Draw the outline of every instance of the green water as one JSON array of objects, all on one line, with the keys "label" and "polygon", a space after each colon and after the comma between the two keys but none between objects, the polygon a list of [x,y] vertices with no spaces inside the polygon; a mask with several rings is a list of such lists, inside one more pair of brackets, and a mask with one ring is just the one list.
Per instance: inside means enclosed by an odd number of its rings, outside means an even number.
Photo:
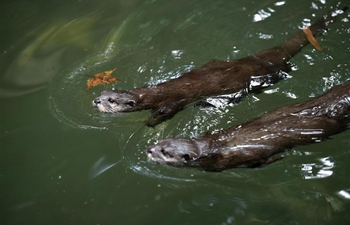
[{"label": "green water", "polygon": [[[91,108],[91,101],[104,89],[128,89],[163,82],[214,59],[224,60],[242,57],[283,42],[307,22],[325,14],[332,5],[342,5],[347,2],[294,0],[276,1],[183,0],[173,1],[168,0],[52,1],[1,1],[0,14],[0,189],[0,220],[1,224],[176,224],[348,224],[350,220],[350,165],[350,147],[349,130],[320,143],[295,147],[285,154],[286,158],[263,168],[249,169],[233,169],[218,173],[213,173],[192,169],[167,167],[153,164],[147,160],[145,149],[158,139],[171,136],[195,137],[248,120],[284,104],[302,101],[318,95],[335,85],[350,80],[349,54],[350,50],[350,13],[344,13],[318,41],[325,51],[318,52],[310,45],[290,61],[295,65],[289,78],[269,88],[267,92],[249,96],[237,105],[219,109],[190,107],[153,129],[144,126],[142,122],[150,113],[146,111],[120,115],[104,115]],[[86,80],[96,73],[116,68],[115,75],[123,82],[86,91]]]}]

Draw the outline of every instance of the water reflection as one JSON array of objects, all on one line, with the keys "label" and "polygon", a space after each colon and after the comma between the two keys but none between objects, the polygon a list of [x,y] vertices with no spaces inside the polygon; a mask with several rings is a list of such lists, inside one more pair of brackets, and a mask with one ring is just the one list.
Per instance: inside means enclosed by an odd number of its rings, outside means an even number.
[{"label": "water reflection", "polygon": [[[185,178],[180,178],[164,175],[164,173],[158,172],[149,168],[148,168],[145,166],[136,165],[132,165],[130,168],[135,172],[149,177],[154,178],[165,180],[177,181],[186,182],[196,182],[196,180],[195,179]],[[150,167],[152,167],[151,165]]]},{"label": "water reflection", "polygon": [[[259,22],[264,20],[270,17],[275,11],[276,10],[270,7],[268,7],[267,10],[261,9],[255,14],[254,14],[253,18],[253,22]],[[285,1],[277,1],[277,2],[273,4],[278,7],[280,6],[283,6],[285,3]]]},{"label": "water reflection", "polygon": [[171,53],[175,59],[180,59],[182,54],[185,52],[182,50],[172,50]]},{"label": "water reflection", "polygon": [[14,58],[2,77],[2,83],[0,87],[0,97],[15,97],[28,94],[45,88],[52,79],[62,70],[67,54],[72,54],[72,49],[78,49],[84,53],[84,49],[90,48],[93,44],[90,35],[88,35],[91,31],[93,25],[97,22],[99,18],[97,14],[89,15],[69,21],[60,21],[55,24],[51,24],[46,27],[40,27],[33,31],[32,31],[30,35],[24,37],[24,42],[26,42],[34,36],[35,38]]},{"label": "water reflection", "polygon": [[332,170],[334,166],[334,162],[331,161],[330,157],[325,157],[318,160],[322,163],[321,164],[313,163],[306,164],[302,164],[301,172],[304,179],[317,179],[329,177],[333,174],[333,171]]},{"label": "water reflection", "polygon": [[283,93],[288,97],[293,99],[297,99],[297,95],[291,92],[287,91]]},{"label": "water reflection", "polygon": [[120,162],[112,163],[106,163],[106,158],[104,155],[97,160],[91,168],[89,174],[89,179],[94,179],[106,172],[113,167],[119,163]]},{"label": "water reflection", "polygon": [[350,200],[350,189],[346,190],[342,190],[338,192],[338,195],[348,200]]},{"label": "water reflection", "polygon": [[[341,82],[340,80],[342,77],[341,73],[337,72],[331,72],[329,77],[324,77],[322,78],[324,82],[324,90],[327,90],[336,85],[340,84]],[[339,67],[341,67],[343,66],[339,64]]]}]

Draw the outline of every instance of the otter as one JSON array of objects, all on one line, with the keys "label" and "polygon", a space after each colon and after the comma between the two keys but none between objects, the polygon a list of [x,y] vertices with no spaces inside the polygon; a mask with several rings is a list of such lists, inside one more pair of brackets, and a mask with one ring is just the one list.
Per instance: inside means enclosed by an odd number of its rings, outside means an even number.
[{"label": "otter", "polygon": [[[297,34],[282,44],[270,49],[260,51],[255,54],[240,59],[236,59],[228,61],[213,61],[206,64],[201,67],[192,70],[175,79],[153,86],[141,88],[137,88],[127,91],[105,91],[92,102],[93,106],[102,112],[112,113],[121,112],[128,112],[140,110],[151,110],[151,115],[145,122],[146,125],[152,127],[166,120],[171,118],[178,112],[184,109],[189,103],[197,101],[213,96],[235,93],[232,97],[233,99],[238,96],[240,98],[250,92],[259,92],[263,88],[275,83],[285,77],[285,74],[291,70],[288,60],[295,55],[305,46],[309,43],[307,38],[303,31],[299,31]],[[326,26],[330,22],[339,14],[348,9],[347,6],[341,10],[336,10],[333,14],[320,18],[309,27],[310,30],[314,36],[318,35]]]},{"label": "otter", "polygon": [[240,167],[255,167],[268,164],[284,157],[273,155],[287,150],[296,145],[318,142],[347,128],[350,122],[350,80],[347,83],[334,87],[329,91],[318,97],[308,101],[284,106],[244,123],[213,134],[208,134],[202,137],[194,139],[176,138],[169,138],[161,140],[155,145],[147,149],[147,155],[149,159],[157,163],[180,167],[196,167],[211,171],[220,171],[231,168]]}]

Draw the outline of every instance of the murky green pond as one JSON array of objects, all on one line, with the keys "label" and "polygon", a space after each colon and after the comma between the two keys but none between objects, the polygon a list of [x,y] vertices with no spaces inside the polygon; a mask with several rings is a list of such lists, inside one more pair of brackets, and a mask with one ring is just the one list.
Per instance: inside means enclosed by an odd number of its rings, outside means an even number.
[{"label": "murky green pond", "polygon": [[[318,40],[323,49],[321,53],[309,45],[291,60],[294,66],[289,78],[274,85],[261,94],[252,94],[236,105],[218,109],[212,108],[188,107],[173,118],[154,128],[144,127],[143,122],[150,113],[146,111],[126,114],[110,115],[102,114],[92,108],[91,101],[102,91],[108,89],[127,89],[155,84],[171,79],[214,59],[225,60],[242,57],[281,43],[306,24],[327,13],[332,5],[344,5],[347,1],[273,0],[258,1],[250,0],[175,0],[43,1],[14,0],[0,2],[0,179],[0,224],[121,224],[221,224],[348,224],[350,220],[350,131],[344,132],[320,143],[296,147],[285,153],[285,159],[262,168],[248,169],[232,169],[217,173],[185,168],[174,168],[153,164],[147,160],[145,149],[158,139],[171,136],[195,137],[246,121],[284,104],[302,101],[321,94],[333,86],[350,79],[350,12],[343,14]],[[112,85],[100,86],[86,92],[86,80],[94,74],[116,68],[114,75],[123,81]]]}]

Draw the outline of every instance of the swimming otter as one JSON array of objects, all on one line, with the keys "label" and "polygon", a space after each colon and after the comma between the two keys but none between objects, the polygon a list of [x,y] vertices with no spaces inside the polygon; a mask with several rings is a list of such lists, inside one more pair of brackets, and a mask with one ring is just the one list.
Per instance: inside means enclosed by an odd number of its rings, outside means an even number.
[{"label": "swimming otter", "polygon": [[254,167],[273,162],[282,157],[273,158],[273,155],[284,151],[291,148],[296,145],[317,142],[339,132],[343,131],[350,122],[350,80],[346,83],[335,87],[326,93],[314,99],[301,103],[293,104],[281,107],[245,123],[230,128],[213,134],[209,134],[197,139],[173,138],[169,138],[161,140],[155,145],[147,149],[147,154],[149,159],[161,164],[165,164],[175,166],[199,167],[211,171],[220,171],[226,169],[237,167]]},{"label": "swimming otter", "polygon": [[[228,61],[214,61],[206,64],[199,68],[190,71],[175,79],[154,86],[134,89],[127,91],[106,91],[102,92],[100,97],[96,98],[92,103],[99,111],[108,113],[123,112],[151,109],[151,117],[145,121],[146,125],[153,126],[172,117],[190,103],[211,96],[222,95],[232,93],[238,93],[238,96],[242,96],[250,91],[258,91],[276,82],[282,78],[284,73],[290,71],[290,67],[286,62],[301,50],[309,41],[303,32],[299,31],[296,35],[282,44],[270,49],[263,50],[253,55],[239,59]],[[341,13],[341,10],[336,10],[334,14],[319,19],[309,27],[314,37],[321,32],[330,21],[331,23],[336,15]]]}]

